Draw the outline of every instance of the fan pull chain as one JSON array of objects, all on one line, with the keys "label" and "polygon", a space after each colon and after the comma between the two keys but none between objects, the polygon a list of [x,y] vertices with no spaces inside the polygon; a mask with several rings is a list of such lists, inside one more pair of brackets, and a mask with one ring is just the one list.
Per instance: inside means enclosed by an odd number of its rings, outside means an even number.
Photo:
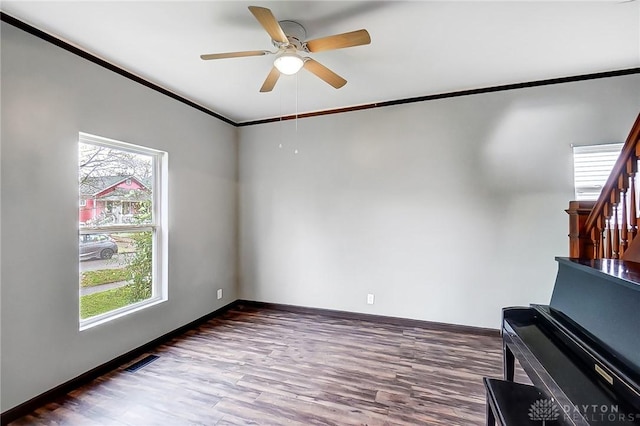
[{"label": "fan pull chain", "polygon": [[[298,134],[298,89],[299,73],[296,73],[296,81],[295,102],[295,138],[296,146],[297,146]],[[298,154],[299,151],[298,151],[297,147],[294,150],[294,154]]]},{"label": "fan pull chain", "polygon": [[283,124],[282,120],[283,112],[283,98],[282,91],[280,91],[279,98],[280,101],[279,104],[280,109],[279,114],[279,124],[280,142],[278,146],[278,148],[282,149],[283,147]]}]

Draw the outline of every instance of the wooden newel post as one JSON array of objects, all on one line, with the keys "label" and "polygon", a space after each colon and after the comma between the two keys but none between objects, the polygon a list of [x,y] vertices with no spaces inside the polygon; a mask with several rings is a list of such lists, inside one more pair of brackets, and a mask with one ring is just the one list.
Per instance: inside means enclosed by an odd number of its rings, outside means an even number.
[{"label": "wooden newel post", "polygon": [[569,216],[569,256],[573,258],[586,258],[591,259],[595,257],[593,242],[590,232],[585,232],[585,223],[595,204],[595,201],[570,201],[569,207],[566,211]]}]

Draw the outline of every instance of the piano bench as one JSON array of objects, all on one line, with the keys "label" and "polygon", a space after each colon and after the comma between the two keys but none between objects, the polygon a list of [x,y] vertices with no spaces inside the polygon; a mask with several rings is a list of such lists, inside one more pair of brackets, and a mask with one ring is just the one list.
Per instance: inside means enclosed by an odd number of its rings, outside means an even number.
[{"label": "piano bench", "polygon": [[500,426],[511,426],[540,425],[542,420],[559,420],[554,425],[562,424],[558,411],[554,411],[549,407],[543,406],[549,399],[534,386],[496,379],[485,378],[483,380],[486,390],[487,426],[494,426],[497,420]]}]

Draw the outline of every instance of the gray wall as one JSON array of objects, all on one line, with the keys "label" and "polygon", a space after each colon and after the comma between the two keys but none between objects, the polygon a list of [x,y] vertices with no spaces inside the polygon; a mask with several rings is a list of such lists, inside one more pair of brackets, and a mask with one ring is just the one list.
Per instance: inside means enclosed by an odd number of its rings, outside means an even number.
[{"label": "gray wall", "polygon": [[[6,410],[240,297],[250,299],[497,328],[502,306],[548,301],[555,273],[553,256],[567,253],[567,202],[573,198],[570,143],[589,144],[623,140],[640,107],[640,75],[481,95],[298,120],[286,122],[237,129],[2,23],[1,221],[1,411]],[[169,151],[169,301],[83,332],[78,332],[77,203],[77,133],[81,131]],[[375,293],[376,304],[365,305],[366,293]],[[224,288],[224,300],[216,301],[215,289]]]},{"label": "gray wall", "polygon": [[[237,130],[233,127],[10,26],[2,22],[1,231],[1,346],[1,410],[6,410],[109,360],[210,312],[236,299],[236,205]],[[164,150],[169,153],[169,301],[83,332],[78,332],[77,143],[79,131]],[[224,290],[224,300],[215,300],[218,287]]]},{"label": "gray wall", "polygon": [[[568,219],[564,210],[573,196],[572,144],[591,144],[624,141],[640,108],[640,75],[621,77],[462,97],[298,120],[297,127],[293,121],[240,128],[240,246],[241,296],[248,299],[477,326],[498,328],[502,306],[549,302],[556,271],[554,256],[568,255]],[[375,293],[375,305],[366,305],[366,293]]]}]

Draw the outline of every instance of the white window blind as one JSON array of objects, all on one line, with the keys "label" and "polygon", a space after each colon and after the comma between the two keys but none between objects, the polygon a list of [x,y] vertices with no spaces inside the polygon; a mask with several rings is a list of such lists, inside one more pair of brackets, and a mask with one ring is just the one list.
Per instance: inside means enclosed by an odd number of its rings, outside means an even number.
[{"label": "white window blind", "polygon": [[611,144],[607,144],[584,146],[573,146],[574,170],[574,180],[576,200],[596,200],[608,178],[615,163],[618,158],[624,143],[615,143]]}]

